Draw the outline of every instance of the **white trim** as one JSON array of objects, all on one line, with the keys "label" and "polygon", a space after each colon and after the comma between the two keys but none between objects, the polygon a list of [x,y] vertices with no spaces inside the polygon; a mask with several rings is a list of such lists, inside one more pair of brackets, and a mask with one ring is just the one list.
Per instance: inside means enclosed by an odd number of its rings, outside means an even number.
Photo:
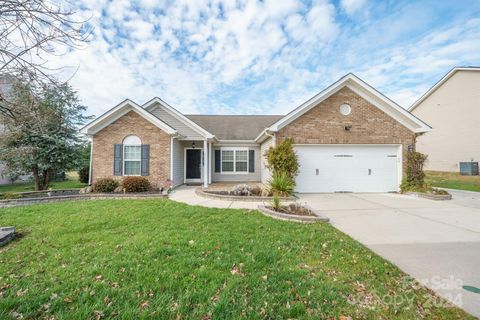
[{"label": "white trim", "polygon": [[208,151],[209,149],[208,156],[208,183],[211,184],[212,182],[212,162],[213,146],[212,142],[209,142]]},{"label": "white trim", "polygon": [[[122,176],[141,176],[142,172],[142,156],[141,158],[142,147],[141,149],[142,144],[128,145],[126,145],[122,143]],[[140,147],[140,160],[129,160],[127,161],[134,162],[140,162],[140,173],[138,174],[125,174],[125,162],[128,160],[125,160],[125,147],[128,147]]]},{"label": "white trim", "polygon": [[204,129],[177,110],[158,97],[154,97],[154,98],[142,105],[142,108],[148,111],[149,108],[153,106],[157,103],[164,107],[166,111],[188,126],[193,130],[202,135],[204,138],[211,139],[215,138],[215,136],[209,132]]},{"label": "white trim", "polygon": [[203,169],[204,173],[203,178],[204,187],[207,188],[208,186],[208,169],[209,165],[208,160],[208,142],[205,138],[204,143],[204,145],[202,157],[203,161]]},{"label": "white trim", "polygon": [[[290,123],[337,92],[344,87],[355,88],[355,92],[357,93],[361,90],[371,95],[378,100],[374,105],[385,112],[414,132],[425,132],[431,129],[428,125],[388,98],[359,78],[353,74],[349,73],[295,109],[266,129],[275,132],[277,132]],[[375,100],[369,97],[369,103]],[[363,97],[369,96],[364,92]]]},{"label": "white trim", "polygon": [[[195,148],[189,147],[184,147],[184,183],[194,183],[203,182],[203,166],[200,171],[201,175],[200,179],[187,179],[186,175],[187,163],[186,158],[187,152],[185,151],[190,150],[199,150],[202,152],[201,156],[202,162],[203,160],[203,153],[202,148],[196,147]],[[202,165],[204,165],[203,162]]]},{"label": "white trim", "polygon": [[174,138],[175,137],[171,136],[170,145],[170,180],[171,182],[174,181],[173,176],[174,172],[173,174],[174,169],[173,164],[173,157],[174,159],[173,150]]},{"label": "white trim", "polygon": [[80,130],[81,133],[92,135],[98,132],[104,128],[117,120],[124,115],[131,111],[135,112],[168,134],[175,134],[176,130],[171,127],[167,124],[156,117],[152,114],[142,108],[134,102],[127,99],[89,123]]},{"label": "white trim", "polygon": [[89,167],[89,179],[88,184],[89,186],[92,185],[93,177],[92,178],[93,168],[93,138],[92,136],[90,143],[91,148],[90,152]]},{"label": "white trim", "polygon": [[407,109],[411,112],[416,108],[425,100],[432,94],[458,71],[480,71],[480,67],[454,67],[436,83],[425,93]]},{"label": "white trim", "polygon": [[[220,147],[220,174],[226,174],[224,175],[233,174],[246,174],[250,173],[249,170],[249,159],[249,150],[251,150],[247,147]],[[247,167],[246,171],[236,171],[236,151],[247,151],[247,158],[246,163],[247,161]],[[222,151],[233,151],[234,156],[233,159],[233,171],[223,171],[223,155]]]}]

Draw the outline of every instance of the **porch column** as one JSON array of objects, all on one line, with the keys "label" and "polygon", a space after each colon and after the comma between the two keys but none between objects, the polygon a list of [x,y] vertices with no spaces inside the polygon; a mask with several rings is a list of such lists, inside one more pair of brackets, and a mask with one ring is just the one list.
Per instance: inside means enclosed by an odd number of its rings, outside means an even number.
[{"label": "porch column", "polygon": [[207,140],[204,140],[204,146],[203,159],[204,167],[203,165],[204,172],[203,177],[204,187],[207,188],[208,186],[208,144]]},{"label": "porch column", "polygon": [[212,182],[212,160],[213,146],[212,142],[209,142],[209,146],[208,151],[209,149],[208,158],[208,183],[211,184]]}]

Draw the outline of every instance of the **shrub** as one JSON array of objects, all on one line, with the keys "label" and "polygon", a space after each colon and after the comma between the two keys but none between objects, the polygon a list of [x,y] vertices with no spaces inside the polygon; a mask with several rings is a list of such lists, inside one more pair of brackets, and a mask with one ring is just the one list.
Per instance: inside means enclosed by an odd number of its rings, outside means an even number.
[{"label": "shrub", "polygon": [[96,181],[93,186],[93,192],[100,193],[109,193],[114,191],[119,185],[119,184],[116,180],[109,178],[103,178]]},{"label": "shrub", "polygon": [[281,206],[280,199],[279,197],[275,195],[272,200],[272,206],[273,210],[278,211],[279,211]]},{"label": "shrub", "polygon": [[278,144],[274,147],[271,147],[266,153],[268,167],[273,173],[278,172],[283,172],[287,174],[290,178],[292,182],[297,174],[299,169],[299,165],[298,158],[293,148],[293,140],[287,137],[283,142]]},{"label": "shrub", "polygon": [[424,164],[427,159],[427,156],[419,152],[408,152],[407,157],[407,162],[406,175],[400,187],[402,192],[411,191],[421,191],[428,188],[427,187],[424,180],[425,176],[423,169]]},{"label": "shrub", "polygon": [[131,176],[129,177],[125,177],[122,182],[122,186],[125,191],[128,192],[145,192],[151,190],[151,185],[148,179],[144,177],[135,176]]},{"label": "shrub", "polygon": [[78,172],[79,176],[79,181],[82,183],[88,183],[89,181],[89,168],[88,166],[84,166],[86,167],[82,167]]},{"label": "shrub", "polygon": [[274,172],[270,181],[269,182],[270,190],[273,195],[278,196],[290,196],[292,193],[294,188],[294,184],[292,179],[287,173],[283,172]]}]

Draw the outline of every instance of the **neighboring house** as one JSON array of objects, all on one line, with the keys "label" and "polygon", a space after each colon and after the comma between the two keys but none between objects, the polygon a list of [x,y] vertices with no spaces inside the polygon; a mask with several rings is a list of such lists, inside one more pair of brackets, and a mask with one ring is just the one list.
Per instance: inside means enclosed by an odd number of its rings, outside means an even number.
[{"label": "neighboring house", "polygon": [[402,178],[406,152],[414,140],[414,134],[429,131],[429,126],[352,74],[348,74],[285,116],[244,116],[184,115],[157,97],[141,106],[129,100],[124,101],[83,128],[82,132],[92,139],[91,182],[106,177],[118,179],[131,175],[146,176],[154,186],[162,186],[168,178],[173,180],[175,186],[187,183],[201,183],[206,187],[213,182],[261,181],[266,183],[270,177],[264,156],[265,150],[288,137],[293,139],[300,163],[300,171],[296,181],[296,192],[380,192],[397,191]]},{"label": "neighboring house", "polygon": [[480,67],[456,67],[449,72],[417,101],[409,109],[413,114],[426,121],[433,129],[417,139],[417,150],[429,156],[425,169],[438,171],[459,172],[459,162],[480,161],[480,144],[478,140],[480,133]]}]

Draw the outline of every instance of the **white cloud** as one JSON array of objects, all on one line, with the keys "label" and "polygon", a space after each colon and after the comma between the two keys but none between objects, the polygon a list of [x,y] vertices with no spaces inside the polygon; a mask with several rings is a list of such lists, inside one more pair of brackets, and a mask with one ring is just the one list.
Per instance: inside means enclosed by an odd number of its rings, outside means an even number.
[{"label": "white cloud", "polygon": [[[408,106],[435,77],[439,77],[454,65],[480,61],[480,19],[459,20],[426,32],[425,24],[436,17],[419,4],[397,6],[395,12],[360,22],[345,21],[332,3],[326,0],[314,1],[310,4],[295,0],[276,1],[272,0],[216,0],[194,1],[182,0],[171,2],[152,0],[122,1],[102,1],[82,0],[85,6],[92,6],[81,14],[91,16],[91,22],[95,27],[95,37],[87,48],[51,60],[53,66],[69,64],[73,69],[79,68],[71,81],[90,111],[97,115],[112,107],[126,97],[142,103],[157,95],[185,113],[266,113],[275,114],[287,112],[348,72],[354,72],[404,106]],[[343,1],[352,10],[360,10],[363,4]],[[420,29],[424,30],[422,35],[417,34]]]},{"label": "white cloud", "polygon": [[354,14],[361,8],[365,5],[366,1],[367,0],[341,0],[341,6],[349,16]]}]

